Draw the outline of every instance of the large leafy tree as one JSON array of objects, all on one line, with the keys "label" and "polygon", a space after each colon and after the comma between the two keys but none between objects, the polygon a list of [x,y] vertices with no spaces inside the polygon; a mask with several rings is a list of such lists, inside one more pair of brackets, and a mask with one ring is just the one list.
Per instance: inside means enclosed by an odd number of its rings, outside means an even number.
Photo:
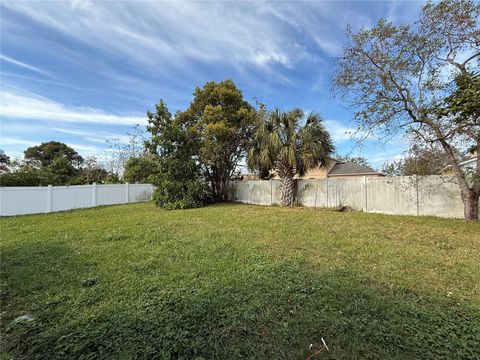
[{"label": "large leafy tree", "polygon": [[185,125],[170,113],[164,101],[160,100],[156,107],[154,112],[147,112],[148,123],[147,130],[151,136],[145,142],[145,146],[149,154],[147,160],[138,161],[134,159],[127,163],[126,176],[130,176],[130,168],[134,169],[137,165],[143,167],[142,176],[153,182],[156,186],[154,197],[155,202],[161,207],[169,209],[183,209],[201,206],[205,198],[205,184],[200,170],[200,166],[196,158],[196,147],[191,136],[186,130]]},{"label": "large leafy tree", "polygon": [[27,148],[24,152],[24,157],[28,160],[38,161],[41,165],[43,167],[53,164],[56,160],[60,159],[64,159],[66,163],[73,167],[79,167],[83,163],[83,159],[74,149],[63,143],[56,141],[49,141],[51,142],[46,142],[39,145]]},{"label": "large leafy tree", "polygon": [[315,113],[310,113],[307,117],[299,108],[285,112],[278,110],[267,112],[258,121],[247,157],[247,165],[252,170],[262,171],[266,168],[273,170],[281,179],[281,204],[285,206],[292,205],[294,199],[296,186],[295,181],[295,175],[302,175],[310,169],[327,164],[334,149],[330,135],[324,127],[321,117]]},{"label": "large leafy tree", "polygon": [[123,181],[131,183],[152,183],[155,177],[160,171],[159,165],[159,161],[153,156],[143,156],[141,157],[132,157],[126,162],[124,171],[123,176]]},{"label": "large leafy tree", "polygon": [[213,200],[218,201],[227,200],[226,184],[233,174],[240,160],[245,156],[247,144],[251,134],[256,116],[255,110],[243,97],[242,93],[230,79],[220,82],[207,82],[203,88],[197,88],[194,93],[194,98],[188,109],[175,117],[175,121],[181,129],[185,131],[190,140],[189,144],[200,167],[203,174],[208,182]]},{"label": "large leafy tree", "polygon": [[[467,116],[459,110],[455,115],[438,112],[445,107],[445,101],[458,86],[454,80],[460,76],[470,77],[479,64],[480,50],[480,4],[467,0],[445,0],[437,3],[428,2],[423,8],[419,21],[412,25],[396,25],[383,19],[374,27],[362,29],[357,33],[347,32],[349,42],[343,49],[333,81],[335,88],[355,112],[355,118],[361,132],[383,134],[388,137],[401,133],[409,135],[414,143],[435,144],[441,147],[460,187],[465,207],[465,219],[470,220],[478,219],[478,201],[480,193],[480,180],[475,176],[473,182],[459,165],[461,159],[454,151],[454,145],[473,146],[480,150],[479,122],[478,115]],[[472,107],[478,109],[480,105],[476,102]]]},{"label": "large leafy tree", "polygon": [[56,141],[49,141],[36,146],[30,147],[24,151],[24,155],[26,162],[23,167],[22,171],[27,171],[36,172],[41,185],[63,185],[71,183],[77,183],[82,181],[77,176],[79,173],[81,165],[84,160],[74,149],[63,143]]}]

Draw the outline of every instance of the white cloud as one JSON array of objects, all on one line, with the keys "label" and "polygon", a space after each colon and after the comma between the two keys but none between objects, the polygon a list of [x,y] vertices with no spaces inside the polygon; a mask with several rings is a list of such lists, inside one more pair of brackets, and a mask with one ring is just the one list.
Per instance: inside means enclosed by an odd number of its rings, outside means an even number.
[{"label": "white cloud", "polygon": [[128,135],[119,135],[115,133],[104,131],[96,131],[93,133],[90,131],[81,130],[73,129],[57,128],[53,128],[53,130],[66,134],[78,136],[91,141],[96,142],[100,142],[105,143],[106,139],[114,137],[119,139],[123,143],[127,143],[129,138],[128,139]]},{"label": "white cloud", "polygon": [[67,143],[67,145],[74,149],[83,156],[97,156],[103,153],[105,153],[105,148],[80,144],[71,143]]},{"label": "white cloud", "polygon": [[49,121],[57,123],[65,122],[74,123],[93,123],[117,125],[127,125],[142,124],[146,122],[145,116],[129,116],[110,114],[98,109],[87,107],[78,107],[66,105],[28,92],[14,92],[7,90],[3,90],[0,95],[1,104],[0,111],[0,116],[7,118]]},{"label": "white cloud", "polygon": [[36,142],[24,139],[10,138],[1,137],[0,140],[0,144],[1,146],[10,145],[16,145],[33,146],[38,145],[38,142]]},{"label": "white cloud", "polygon": [[335,143],[340,143],[354,139],[355,128],[349,127],[336,120],[325,120],[324,122],[326,128],[331,135],[332,139]]},{"label": "white cloud", "polygon": [[386,162],[390,162],[395,161],[399,159],[401,159],[401,155],[402,154],[385,152],[380,154],[368,157],[368,160],[373,164],[380,165]]},{"label": "white cloud", "polygon": [[333,41],[325,37],[320,38],[319,36],[315,36],[314,38],[320,48],[328,54],[332,56],[338,56],[341,50],[341,42],[335,41]]},{"label": "white cloud", "polygon": [[7,56],[0,54],[0,60],[1,60],[29,70],[46,76],[55,78],[55,76],[54,76],[47,71],[20,61],[17,60]]},{"label": "white cloud", "polygon": [[[23,152],[27,147],[36,146],[43,142],[48,140],[42,140],[34,141],[25,139],[8,137],[9,138],[2,137],[0,140],[0,146],[7,152],[9,156],[14,157],[23,157]],[[102,147],[83,144],[68,142],[64,142],[69,146],[73,148],[83,156],[99,156],[103,157],[108,156],[109,149]]]},{"label": "white cloud", "polygon": [[302,60],[317,58],[317,45],[332,56],[336,54],[344,38],[345,21],[355,20],[358,15],[346,10],[340,23],[335,18],[339,10],[325,2],[311,4],[218,2],[104,2],[75,1],[71,2],[4,2],[6,7],[69,37],[81,42],[104,53],[114,55],[117,60],[129,63],[140,64],[162,75],[169,76],[172,68],[183,69],[193,76],[203,75],[197,67],[192,66],[192,62],[229,64],[235,68],[242,68],[246,65],[253,65],[282,81],[277,65],[292,69]]},{"label": "white cloud", "polygon": [[116,133],[101,131],[88,131],[73,129],[57,128],[53,128],[53,130],[66,134],[73,135],[77,137],[81,137],[87,141],[92,142],[106,144],[106,139],[117,138],[122,143],[128,143],[129,139],[128,135],[120,135]]},{"label": "white cloud", "polygon": [[290,57],[280,40],[282,35],[275,33],[278,29],[260,16],[256,16],[255,9],[242,5],[237,7],[233,2],[226,6],[222,3],[143,2],[138,6],[134,3],[123,2],[71,3],[39,3],[7,2],[7,7],[29,17],[62,33],[99,49],[110,52],[127,59],[147,63],[155,67],[166,59],[176,62],[189,58],[208,61],[217,60],[236,62],[244,60],[262,65],[266,62],[288,63]]}]

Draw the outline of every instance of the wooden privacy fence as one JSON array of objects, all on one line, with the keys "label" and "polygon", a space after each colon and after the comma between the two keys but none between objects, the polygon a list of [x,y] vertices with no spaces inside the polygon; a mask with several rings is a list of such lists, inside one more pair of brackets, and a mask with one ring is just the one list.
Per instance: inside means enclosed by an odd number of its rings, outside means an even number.
[{"label": "wooden privacy fence", "polygon": [[5,216],[53,212],[73,209],[144,201],[150,200],[153,192],[153,185],[149,184],[121,184],[101,185],[93,184],[91,185],[59,186],[35,187],[0,187],[0,216]]},{"label": "wooden privacy fence", "polygon": [[[366,212],[406,215],[430,215],[442,217],[463,218],[463,205],[459,186],[452,177],[438,176],[400,176],[398,177],[357,177],[337,179],[326,179],[298,180],[296,202],[300,205],[308,207],[336,207],[342,205],[348,205],[356,209]],[[266,205],[280,204],[280,180],[253,181],[235,181],[229,183],[229,200],[239,202]]]}]

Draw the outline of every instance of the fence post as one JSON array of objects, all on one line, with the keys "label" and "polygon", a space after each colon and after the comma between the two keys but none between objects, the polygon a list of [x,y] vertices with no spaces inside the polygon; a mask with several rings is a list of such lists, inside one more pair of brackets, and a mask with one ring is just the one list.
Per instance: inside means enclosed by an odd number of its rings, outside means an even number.
[{"label": "fence post", "polygon": [[368,212],[368,208],[367,207],[368,203],[367,190],[367,177],[365,176],[363,176],[364,184],[364,204],[365,212]]},{"label": "fence post", "polygon": [[326,206],[327,208],[330,207],[329,204],[329,190],[328,181],[328,177],[324,178],[326,179]]},{"label": "fence post", "polygon": [[416,216],[419,216],[419,197],[418,180],[418,176],[416,175],[414,175],[415,179],[416,197]]},{"label": "fence post", "polygon": [[47,190],[47,212],[52,212],[52,197],[53,193],[52,189],[52,185],[48,185]]},{"label": "fence post", "polygon": [[94,181],[94,183],[92,183],[92,205],[93,207],[97,206],[97,185]]},{"label": "fence post", "polygon": [[273,181],[274,180],[270,179],[270,205],[273,205]]},{"label": "fence post", "polygon": [[125,192],[126,198],[126,203],[129,203],[129,184],[128,182],[124,185],[126,185],[126,194]]}]

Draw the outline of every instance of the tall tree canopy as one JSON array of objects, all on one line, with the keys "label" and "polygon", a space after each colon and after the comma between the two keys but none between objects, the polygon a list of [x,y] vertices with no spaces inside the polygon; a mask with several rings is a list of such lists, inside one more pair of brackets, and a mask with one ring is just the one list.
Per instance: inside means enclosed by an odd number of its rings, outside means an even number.
[{"label": "tall tree canopy", "polygon": [[[170,113],[165,102],[161,99],[155,109],[155,113],[147,112],[148,123],[147,130],[151,135],[145,142],[145,146],[148,152],[148,159],[138,160],[131,160],[127,163],[126,176],[130,176],[130,169],[134,170],[136,164],[144,168],[142,174],[156,185],[154,199],[158,206],[169,209],[183,209],[201,206],[205,199],[205,184],[196,155],[196,145],[192,137],[186,130],[186,126]],[[146,163],[148,163],[149,175],[145,172]]]},{"label": "tall tree canopy", "polygon": [[187,133],[191,140],[189,144],[194,152],[195,156],[201,167],[202,171],[209,183],[213,199],[218,201],[226,200],[226,184],[232,175],[240,160],[245,156],[247,144],[253,129],[256,115],[255,109],[244,99],[242,93],[230,79],[220,82],[207,82],[203,88],[197,88],[194,93],[194,98],[187,110],[176,115],[175,120],[179,127]]},{"label": "tall tree canopy", "polygon": [[39,145],[27,148],[24,152],[25,159],[30,160],[39,161],[42,167],[50,165],[55,161],[59,159],[63,159],[70,165],[76,167],[80,166],[83,162],[83,158],[72,148],[65,144],[57,141],[49,141],[51,142],[46,142]]},{"label": "tall tree canopy", "polygon": [[260,118],[255,130],[247,158],[247,164],[250,169],[260,172],[267,168],[273,170],[281,178],[281,203],[285,206],[292,205],[295,194],[295,175],[302,175],[310,169],[327,164],[334,149],[330,136],[324,127],[320,115],[311,112],[307,117],[300,108],[285,112],[277,110],[270,112],[264,112],[264,116]]},{"label": "tall tree canopy", "polygon": [[[478,219],[478,201],[480,194],[480,178],[474,175],[472,182],[459,165],[461,158],[454,152],[454,145],[475,146],[480,151],[479,120],[478,111],[470,112],[465,108],[451,113],[439,110],[450,106],[447,99],[454,94],[466,94],[460,81],[454,82],[459,76],[471,78],[479,67],[480,47],[480,4],[467,0],[446,0],[436,3],[428,2],[423,8],[419,21],[414,24],[395,25],[382,18],[375,27],[361,30],[355,34],[347,30],[349,42],[338,59],[338,66],[333,81],[334,88],[355,111],[355,118],[362,133],[382,133],[388,137],[407,132],[417,143],[430,144],[436,143],[442,148],[460,186],[465,207],[465,219]],[[478,109],[480,105],[474,101],[473,108]]]}]

